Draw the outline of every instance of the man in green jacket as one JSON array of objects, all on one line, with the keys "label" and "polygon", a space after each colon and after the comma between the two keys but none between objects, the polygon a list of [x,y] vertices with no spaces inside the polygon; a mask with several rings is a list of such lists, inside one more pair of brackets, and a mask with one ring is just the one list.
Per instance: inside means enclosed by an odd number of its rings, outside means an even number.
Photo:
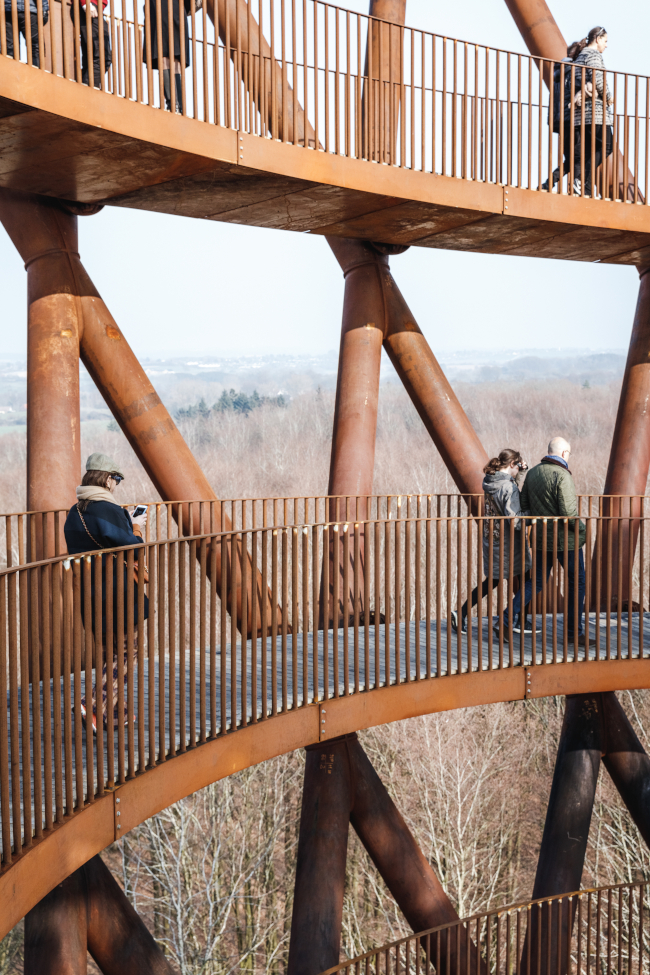
[{"label": "man in green jacket", "polygon": [[[543,562],[543,526],[538,523],[536,548],[536,592],[541,591],[544,577],[548,580],[555,559],[564,566],[566,536],[568,579],[568,612],[565,616],[569,642],[574,640],[574,594],[576,547],[575,527],[578,505],[573,478],[568,466],[571,450],[570,444],[562,438],[556,437],[549,442],[547,455],[528,472],[521,494],[521,509],[523,514],[543,518],[568,518],[568,527],[565,531],[565,521],[549,521],[546,526],[547,538],[546,566]],[[584,633],[583,624],[585,593],[585,573],[583,547],[585,540],[585,525],[578,519],[578,594],[578,645],[585,646],[589,640]],[[517,620],[521,605],[521,589],[513,599],[513,613]],[[532,580],[528,579],[525,584],[525,606],[532,599]],[[557,524],[556,554],[554,556],[554,524]],[[504,626],[508,626],[507,611],[504,615]],[[591,641],[588,646],[595,646],[595,641]]]}]

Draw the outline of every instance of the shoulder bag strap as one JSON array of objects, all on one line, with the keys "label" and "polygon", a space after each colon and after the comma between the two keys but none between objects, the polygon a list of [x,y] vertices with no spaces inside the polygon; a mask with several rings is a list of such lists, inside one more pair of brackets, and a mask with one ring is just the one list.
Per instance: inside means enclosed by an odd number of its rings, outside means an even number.
[{"label": "shoulder bag strap", "polygon": [[99,549],[103,548],[100,544],[89,531],[82,513],[79,507],[79,502],[76,506],[81,522],[86,532],[91,539],[97,547]]}]

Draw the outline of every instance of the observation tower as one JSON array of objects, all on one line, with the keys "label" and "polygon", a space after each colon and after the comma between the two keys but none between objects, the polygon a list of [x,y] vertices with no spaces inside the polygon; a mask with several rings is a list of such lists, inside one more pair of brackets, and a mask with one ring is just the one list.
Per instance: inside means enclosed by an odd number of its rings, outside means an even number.
[{"label": "observation tower", "polygon": [[[306,754],[288,975],[316,975],[330,969],[384,973],[434,970],[440,975],[558,975],[650,971],[646,883],[579,892],[601,758],[646,842],[650,842],[650,762],[614,692],[650,685],[650,564],[645,493],[650,464],[650,210],[650,78],[606,70],[602,83],[612,94],[612,151],[600,165],[598,124],[583,126],[578,152],[553,130],[556,94],[574,124],[577,94],[597,119],[598,84],[565,62],[566,43],[544,0],[505,0],[530,53],[515,53],[430,33],[406,24],[406,0],[371,0],[368,16],[319,0],[187,0],[175,43],[174,0],[109,0],[102,14],[73,0],[36,0],[29,17],[0,6],[0,219],[25,263],[28,288],[27,512],[1,515],[6,555],[0,571],[0,697],[7,705],[0,727],[0,936],[25,918],[25,975],[86,972],[88,951],[106,975],[171,972],[170,964],[100,857],[104,849],[156,813],[221,778],[299,748]],[[225,500],[216,495],[82,264],[76,226],[106,205],[324,235],[346,278],[329,482],[319,497]],[[587,641],[568,623],[568,563],[560,558],[532,608],[539,629],[512,631],[513,571],[476,608],[466,633],[451,627],[452,614],[483,575],[482,538],[496,521],[484,512],[481,483],[487,454],[392,276],[390,261],[410,246],[632,265],[640,271],[639,295],[603,495],[578,499],[585,536]],[[458,913],[355,736],[362,729],[435,711],[566,694],[565,714],[531,902],[467,919]],[[80,472],[79,358],[84,364],[160,496],[143,542],[148,576],[136,571],[137,547],[69,556],[62,530]],[[458,489],[454,495],[376,496],[372,492],[381,351],[385,349]],[[413,936],[352,961],[339,962],[349,824],[354,828],[413,931]],[[88,733],[80,704],[111,654],[120,626],[126,637],[106,706],[127,718]],[[579,535],[579,518],[556,517],[548,545]],[[113,555],[126,566],[122,572],[102,578],[102,560]],[[174,48],[178,68],[158,70],[158,53]],[[530,517],[525,527],[533,548],[546,528]],[[509,603],[510,625],[498,613]],[[557,193],[547,189],[557,168]]]}]

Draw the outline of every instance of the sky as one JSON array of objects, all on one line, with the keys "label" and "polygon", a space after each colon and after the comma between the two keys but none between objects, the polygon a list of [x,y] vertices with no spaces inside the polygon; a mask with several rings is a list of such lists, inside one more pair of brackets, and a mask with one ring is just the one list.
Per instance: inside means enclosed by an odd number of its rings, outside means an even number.
[{"label": "sky", "polygon": [[[231,355],[275,353],[318,354],[338,347],[343,291],[341,271],[324,239],[311,235],[231,225],[109,207],[96,216],[80,219],[80,255],[92,279],[138,356],[162,358],[183,355]],[[622,349],[628,344],[638,289],[638,275],[633,268],[413,248],[390,261],[395,278],[433,351],[552,348]],[[650,75],[649,47],[650,7],[639,0],[618,0],[617,4],[579,0],[550,0],[551,8],[567,40],[580,39],[597,23],[609,31],[606,67]],[[521,52],[526,50],[503,0],[407,0],[407,24],[448,36]],[[0,226],[2,354],[20,357],[26,353],[26,277],[20,258]],[[340,6],[366,13],[369,0],[349,0]]]}]

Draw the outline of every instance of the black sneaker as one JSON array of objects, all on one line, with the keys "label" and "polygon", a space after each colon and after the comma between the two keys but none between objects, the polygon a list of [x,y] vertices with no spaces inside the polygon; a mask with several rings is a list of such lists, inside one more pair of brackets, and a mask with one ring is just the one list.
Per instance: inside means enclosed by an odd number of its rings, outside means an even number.
[{"label": "black sneaker", "polygon": [[[535,631],[533,631],[532,621],[528,618],[524,621],[523,632],[524,634],[541,633],[542,629],[541,625],[537,625]],[[522,628],[520,620],[516,620],[513,626],[513,632],[519,633],[522,632]]]},{"label": "black sneaker", "polygon": [[[458,615],[457,611],[452,610],[450,614],[451,620],[452,630],[457,633],[458,630]],[[467,617],[463,617],[461,624],[461,632],[466,633],[467,631]]]}]

